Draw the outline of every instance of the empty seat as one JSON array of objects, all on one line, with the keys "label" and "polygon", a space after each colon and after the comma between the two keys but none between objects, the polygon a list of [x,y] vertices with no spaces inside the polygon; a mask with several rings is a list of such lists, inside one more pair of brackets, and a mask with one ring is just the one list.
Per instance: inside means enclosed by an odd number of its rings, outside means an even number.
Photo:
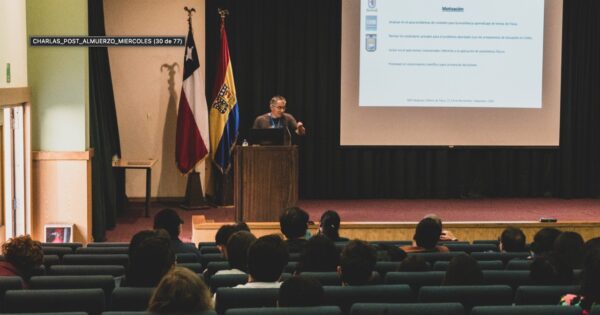
[{"label": "empty seat", "polygon": [[497,246],[499,245],[499,240],[495,239],[493,240],[475,240],[474,239],[473,244],[493,244]]},{"label": "empty seat", "polygon": [[317,280],[324,286],[338,286],[342,284],[342,281],[340,276],[337,272],[333,271],[335,272],[302,272],[301,275],[307,277],[313,278]]},{"label": "empty seat", "polygon": [[529,305],[525,306],[482,306],[474,307],[471,312],[471,315],[581,315],[581,309],[578,307],[570,307],[555,305]]},{"label": "empty seat", "polygon": [[219,248],[215,246],[204,246],[200,248],[199,249],[201,254],[219,254],[220,252]]},{"label": "empty seat", "polygon": [[149,301],[154,290],[154,288],[128,287],[119,287],[114,290],[112,294],[110,307],[108,308],[112,311],[143,311],[147,309]]},{"label": "empty seat", "polygon": [[128,255],[124,254],[65,254],[62,259],[62,263],[66,265],[118,265],[127,266],[129,260]]},{"label": "empty seat", "polygon": [[425,286],[420,288],[418,298],[419,303],[457,302],[462,304],[466,312],[470,311],[472,307],[477,306],[500,305],[511,305],[513,300],[513,292],[512,288],[506,285],[500,285],[482,286],[475,285],[471,286]]},{"label": "empty seat", "polygon": [[60,259],[58,255],[46,255],[46,253],[43,257],[43,265],[47,268],[51,266],[60,264]]},{"label": "empty seat", "polygon": [[124,275],[125,271],[125,267],[121,265],[54,265],[49,268],[47,272],[48,275],[109,275],[115,277]]},{"label": "empty seat", "polygon": [[3,305],[3,312],[8,313],[25,313],[58,312],[85,312],[91,315],[97,315],[104,311],[105,305],[105,297],[102,289],[97,288],[95,289],[63,289],[41,290],[10,290],[6,292]]},{"label": "empty seat", "polygon": [[579,286],[575,285],[559,285],[557,286],[521,286],[517,289],[514,301],[516,305],[553,305],[558,304],[562,296],[569,293],[577,293],[579,290]]},{"label": "empty seat", "polygon": [[68,247],[72,249],[73,252],[74,250],[75,252],[76,248],[82,247],[82,244],[80,243],[49,243],[43,242],[45,243],[41,243],[42,248],[49,247]]},{"label": "empty seat", "polygon": [[467,253],[478,252],[491,252],[498,251],[498,247],[496,245],[492,244],[481,244],[455,243],[449,242],[451,243],[446,243],[443,245],[447,247],[452,251],[462,251]]},{"label": "empty seat", "polygon": [[42,248],[44,255],[57,255],[61,257],[66,254],[72,254],[74,250],[70,247],[65,247],[67,246],[63,247],[42,247]]},{"label": "empty seat", "polygon": [[421,286],[428,286],[441,285],[445,275],[445,272],[441,271],[427,271],[425,272],[388,272],[385,277],[384,282],[386,284],[406,284],[410,286],[416,295]]},{"label": "empty seat", "polygon": [[4,297],[6,291],[11,290],[21,290],[23,285],[22,279],[20,277],[16,276],[3,276],[1,277],[0,278],[0,305],[2,305],[2,301]]},{"label": "empty seat", "polygon": [[216,273],[221,270],[227,270],[231,269],[231,268],[228,261],[211,261],[206,265],[205,276],[207,279],[211,279],[209,278]]},{"label": "empty seat", "polygon": [[333,306],[318,306],[314,307],[268,307],[254,308],[232,309],[227,310],[225,314],[228,315],[297,315],[341,315],[342,313],[339,307]]},{"label": "empty seat", "polygon": [[456,251],[454,252],[434,252],[416,253],[408,254],[411,255],[417,255],[423,257],[428,263],[433,264],[437,261],[449,261],[456,256],[465,254],[465,252],[460,252]]},{"label": "empty seat", "polygon": [[507,262],[513,259],[518,258],[523,259],[527,258],[530,254],[529,252],[474,252],[470,255],[477,260],[500,260],[507,264]]},{"label": "empty seat", "polygon": [[195,273],[202,273],[204,269],[203,269],[201,264],[196,262],[197,263],[178,263],[177,266],[183,267],[187,268],[191,270]]},{"label": "empty seat", "polygon": [[200,261],[203,266],[208,266],[209,263],[215,261],[226,261],[222,254],[218,253],[220,254],[204,254],[200,256]]},{"label": "empty seat", "polygon": [[529,270],[532,262],[532,260],[517,259],[513,259],[509,261],[508,261],[506,265],[506,269],[509,270]]},{"label": "empty seat", "polygon": [[228,287],[233,287],[237,285],[247,283],[248,279],[248,275],[244,274],[224,274],[222,275],[213,275],[208,282],[211,292],[217,292],[217,288]]},{"label": "empty seat", "polygon": [[356,303],[407,303],[415,301],[415,297],[413,292],[408,285],[367,285],[363,286],[324,286],[324,290],[323,305],[338,305],[344,314],[348,314],[352,305]]},{"label": "empty seat", "polygon": [[218,314],[225,314],[226,309],[239,308],[270,307],[275,307],[278,299],[279,288],[218,288],[216,295],[216,310]]},{"label": "empty seat", "polygon": [[216,242],[199,242],[197,248],[200,249],[203,247],[217,247]]},{"label": "empty seat", "polygon": [[69,275],[67,276],[36,276],[31,278],[29,282],[31,289],[80,289],[99,288],[103,290],[106,297],[110,297],[111,294],[115,287],[115,283],[113,277],[108,275],[91,275],[81,276],[83,275],[75,276]]},{"label": "empty seat", "polygon": [[[502,261],[498,260],[491,260],[489,261],[477,261],[479,266],[482,270],[502,270],[504,269],[504,265]],[[445,271],[448,269],[449,261],[438,261],[434,263],[433,270],[436,271]]]},{"label": "empty seat", "polygon": [[525,270],[483,270],[483,276],[484,284],[493,285],[498,284],[511,286],[515,291],[518,286],[531,284],[531,280],[529,275],[529,271]]},{"label": "empty seat", "polygon": [[397,271],[400,266],[401,262],[385,261],[377,261],[375,266],[375,270],[383,277],[389,272],[392,272]]},{"label": "empty seat", "polygon": [[414,241],[406,240],[398,240],[394,241],[370,241],[369,244],[373,245],[377,245],[379,244],[396,246],[400,247],[401,246],[407,246],[412,245],[412,242]]},{"label": "empty seat", "polygon": [[87,247],[129,247],[129,243],[127,242],[93,242],[87,244]]},{"label": "empty seat", "polygon": [[284,268],[284,272],[289,273],[294,273],[296,271],[298,264],[298,262],[296,261],[289,261],[287,265]]},{"label": "empty seat", "polygon": [[82,247],[76,249],[75,253],[80,254],[128,254],[130,248],[126,247]]},{"label": "empty seat", "polygon": [[442,314],[447,315],[461,315],[465,314],[462,304],[458,303],[432,303],[428,304],[410,303],[405,304],[385,303],[356,303],[351,307],[350,314],[353,315],[368,315],[375,314],[398,315],[412,315],[416,314],[421,315],[438,315]]}]

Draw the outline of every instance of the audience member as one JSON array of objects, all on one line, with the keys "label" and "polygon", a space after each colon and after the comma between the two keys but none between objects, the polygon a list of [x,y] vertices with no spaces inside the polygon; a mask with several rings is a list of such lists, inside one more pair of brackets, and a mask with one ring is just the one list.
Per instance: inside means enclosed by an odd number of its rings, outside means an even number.
[{"label": "audience member", "polygon": [[431,269],[430,265],[427,262],[423,256],[417,254],[415,255],[408,255],[401,263],[397,271],[404,272],[417,272],[430,271]]},{"label": "audience member", "polygon": [[540,256],[544,255],[553,251],[554,243],[556,239],[561,233],[561,231],[555,228],[542,228],[535,234],[533,242],[531,244],[531,251],[533,257]]},{"label": "audience member", "polygon": [[222,254],[223,252],[224,254],[229,237],[237,231],[236,227],[233,225],[222,225],[217,231],[215,235],[215,240],[216,246]]},{"label": "audience member", "polygon": [[326,210],[322,215],[320,221],[319,234],[324,235],[330,239],[335,242],[346,242],[350,240],[348,238],[340,237],[339,232],[341,222],[339,214],[333,210]]},{"label": "audience member", "polygon": [[287,264],[289,259],[289,253],[285,242],[277,235],[267,235],[259,238],[248,248],[248,283],[236,286],[236,288],[279,288],[281,284],[280,278],[284,268]]},{"label": "audience member", "polygon": [[359,240],[352,240],[346,245],[341,254],[340,265],[338,268],[338,273],[340,274],[343,285],[363,285],[367,284],[371,278],[376,262],[376,252],[374,248],[366,242]]},{"label": "audience member", "polygon": [[429,218],[433,219],[437,222],[440,227],[441,231],[442,231],[440,236],[439,241],[458,241],[458,237],[457,239],[452,232],[448,230],[444,230],[443,227],[441,218],[438,215],[434,214],[429,214],[424,217],[425,218]]},{"label": "audience member", "polygon": [[308,213],[299,207],[291,207],[284,210],[283,214],[280,217],[280,226],[282,233],[286,236],[287,240],[286,241],[288,246],[289,252],[295,253],[299,253],[302,249],[307,240],[306,239],[306,233],[307,235],[309,217]]},{"label": "audience member", "polygon": [[568,285],[573,283],[573,269],[562,260],[558,258],[556,254],[552,253],[547,253],[543,255],[535,257],[530,266],[530,277],[534,284],[539,285]]},{"label": "audience member", "polygon": [[238,222],[233,225],[236,232],[237,231],[243,231],[252,232],[247,224],[248,223],[243,222]]},{"label": "audience member", "polygon": [[445,246],[437,245],[442,231],[440,226],[434,219],[430,218],[424,218],[418,223],[413,239],[414,241],[412,246],[406,246],[400,247],[407,253],[430,252],[449,252],[449,249]]},{"label": "audience member", "polygon": [[307,272],[335,272],[340,262],[340,255],[339,251],[331,239],[323,235],[316,235],[308,240],[301,252],[300,257],[296,271],[296,273]]},{"label": "audience member", "polygon": [[251,233],[247,231],[238,231],[232,235],[227,243],[225,254],[231,269],[227,270],[220,270],[216,272],[216,275],[225,274],[242,274],[247,273],[247,264],[248,250],[252,243],[256,241],[256,237]]},{"label": "audience member", "polygon": [[[161,279],[171,268],[175,263],[175,255],[170,245],[170,240],[167,234],[162,230],[157,230],[153,235],[145,231],[137,233],[132,239],[129,250],[130,254],[129,259],[129,263],[124,282],[121,286],[138,287],[155,287]],[[135,239],[136,243],[132,244]]]},{"label": "audience member", "polygon": [[584,243],[583,239],[579,233],[573,232],[562,232],[556,239],[554,243],[554,251],[558,257],[560,259],[570,267],[573,269],[580,269],[583,265]]},{"label": "audience member", "polygon": [[4,257],[4,261],[0,261],[0,276],[19,276],[23,281],[24,288],[28,288],[28,283],[36,268],[39,268],[43,262],[43,251],[40,242],[34,240],[28,235],[16,237],[10,239],[2,245],[2,254]]},{"label": "audience member", "polygon": [[199,276],[187,268],[181,267],[174,267],[161,280],[153,294],[149,302],[148,311],[154,313],[195,313],[213,309],[212,299],[208,288]]},{"label": "audience member", "polygon": [[502,233],[500,238],[499,249],[502,252],[521,252],[526,251],[526,236],[520,228],[514,227],[507,227]]},{"label": "audience member", "polygon": [[444,278],[443,285],[479,285],[483,284],[483,274],[477,261],[469,255],[461,255],[455,256],[450,262]]},{"label": "audience member", "polygon": [[163,229],[167,231],[170,237],[170,244],[171,248],[175,254],[180,253],[193,253],[200,256],[200,253],[196,247],[190,244],[186,244],[181,241],[179,237],[181,230],[182,225],[184,222],[177,213],[177,212],[171,209],[163,209],[155,215],[154,220],[154,229]]},{"label": "audience member", "polygon": [[383,243],[380,243],[375,245],[377,252],[377,261],[388,261],[399,262],[404,260],[407,256],[406,252],[398,247],[397,246]]},{"label": "audience member", "polygon": [[320,306],[323,300],[324,291],[320,282],[314,278],[299,276],[293,276],[282,283],[279,293],[278,307],[299,307]]},{"label": "audience member", "polygon": [[560,301],[560,305],[573,306],[579,306],[582,310],[582,314],[585,315],[590,314],[592,306],[600,303],[600,281],[597,280],[600,279],[600,250],[596,249],[589,252],[584,262],[582,280],[581,286],[579,294],[567,294],[562,297]]}]

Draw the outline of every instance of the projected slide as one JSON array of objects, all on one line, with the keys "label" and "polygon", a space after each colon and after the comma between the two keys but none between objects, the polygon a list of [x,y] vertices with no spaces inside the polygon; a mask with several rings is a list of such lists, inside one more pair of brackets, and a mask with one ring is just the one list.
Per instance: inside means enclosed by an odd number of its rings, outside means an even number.
[{"label": "projected slide", "polygon": [[361,0],[360,13],[360,33],[359,106],[412,107],[542,108],[542,86],[544,19],[544,0],[455,0],[451,1],[429,0]]}]

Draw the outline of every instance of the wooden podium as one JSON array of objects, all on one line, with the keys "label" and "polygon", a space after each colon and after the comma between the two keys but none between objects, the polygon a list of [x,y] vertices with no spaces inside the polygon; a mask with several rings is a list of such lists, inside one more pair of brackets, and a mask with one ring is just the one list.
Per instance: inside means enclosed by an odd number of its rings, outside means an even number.
[{"label": "wooden podium", "polygon": [[236,210],[236,222],[278,222],[280,214],[284,208],[296,205],[298,200],[298,146],[236,146],[234,152],[234,202]]}]

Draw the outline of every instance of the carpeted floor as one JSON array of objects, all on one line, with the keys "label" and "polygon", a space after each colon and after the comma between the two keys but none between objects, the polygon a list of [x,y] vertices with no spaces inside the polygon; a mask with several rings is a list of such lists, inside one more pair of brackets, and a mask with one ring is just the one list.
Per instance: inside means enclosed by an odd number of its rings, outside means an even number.
[{"label": "carpeted floor", "polygon": [[[318,221],[322,212],[328,209],[338,210],[343,221],[366,222],[370,221],[379,222],[412,222],[420,220],[425,214],[436,213],[446,222],[467,221],[494,221],[498,222],[521,221],[536,221],[543,217],[552,217],[562,221],[596,222],[600,220],[600,199],[513,199],[489,199],[467,200],[452,199],[442,200],[433,199],[421,200],[395,200],[390,199],[374,200],[301,200],[298,205],[309,212],[311,220]],[[142,203],[132,203],[118,219],[117,226],[114,230],[106,232],[108,241],[122,242],[129,241],[132,235],[141,230],[152,228],[152,218],[143,217],[144,209]],[[234,207],[214,208],[205,210],[187,211],[178,208],[176,204],[169,204],[154,202],[151,209],[150,216],[166,207],[171,207],[177,210],[185,222],[183,226],[182,238],[188,241],[191,237],[191,215],[203,214],[208,219],[217,222],[230,222],[234,220]]]}]

